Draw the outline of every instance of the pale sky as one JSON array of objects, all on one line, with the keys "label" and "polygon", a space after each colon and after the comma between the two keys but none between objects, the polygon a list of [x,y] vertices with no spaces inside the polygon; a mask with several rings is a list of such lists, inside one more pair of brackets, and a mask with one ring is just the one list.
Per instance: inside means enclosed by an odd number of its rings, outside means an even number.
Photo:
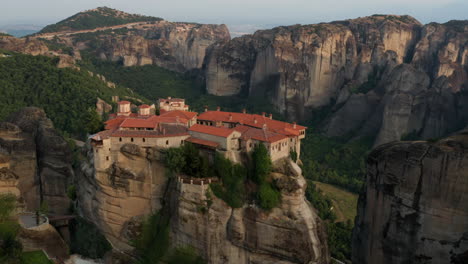
[{"label": "pale sky", "polygon": [[411,15],[424,23],[433,22],[444,22],[454,19],[468,19],[468,0],[1,0],[0,19],[0,25],[25,23],[42,24],[50,24],[66,18],[80,11],[102,6],[106,6],[128,12],[156,16],[172,21],[178,21],[208,23],[243,24],[281,25],[298,24],[306,24],[351,18],[376,14],[406,14]]}]

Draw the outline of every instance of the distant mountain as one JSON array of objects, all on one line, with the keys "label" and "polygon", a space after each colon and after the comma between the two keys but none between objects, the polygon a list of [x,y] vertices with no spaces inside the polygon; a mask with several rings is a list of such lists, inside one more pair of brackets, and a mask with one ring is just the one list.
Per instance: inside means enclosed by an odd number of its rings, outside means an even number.
[{"label": "distant mountain", "polygon": [[14,24],[10,25],[0,26],[0,32],[8,33],[9,34],[16,37],[22,37],[24,36],[33,34],[37,32],[42,29],[42,25],[22,24]]},{"label": "distant mountain", "polygon": [[124,24],[136,22],[153,21],[159,21],[164,20],[161,18],[127,13],[107,7],[99,7],[97,8],[81,12],[70,17],[55,24],[49,25],[43,28],[39,33],[45,33],[65,31],[76,30],[85,30]]}]

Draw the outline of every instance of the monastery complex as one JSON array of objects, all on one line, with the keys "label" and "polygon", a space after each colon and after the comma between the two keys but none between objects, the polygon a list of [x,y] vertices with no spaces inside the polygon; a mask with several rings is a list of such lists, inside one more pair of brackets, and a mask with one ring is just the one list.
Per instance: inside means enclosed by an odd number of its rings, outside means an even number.
[{"label": "monastery complex", "polygon": [[105,123],[105,130],[90,137],[95,159],[95,168],[100,169],[107,169],[117,158],[118,153],[123,145],[129,143],[135,144],[141,147],[157,147],[164,148],[179,147],[187,142],[194,144],[203,152],[211,158],[216,151],[234,162],[241,162],[241,155],[250,152],[258,144],[264,144],[268,151],[273,161],[288,157],[295,151],[299,158],[300,152],[300,142],[305,136],[306,127],[291,123],[274,120],[271,114],[248,114],[245,110],[241,113],[221,111],[219,107],[214,111],[209,111],[206,107],[204,112],[200,114],[189,111],[184,99],[170,97],[166,99],[159,99],[157,105],[160,115],[155,115],[155,106],[141,105],[137,107],[138,111],[133,114],[131,102],[127,101],[118,102],[117,113],[111,114],[109,119]]}]

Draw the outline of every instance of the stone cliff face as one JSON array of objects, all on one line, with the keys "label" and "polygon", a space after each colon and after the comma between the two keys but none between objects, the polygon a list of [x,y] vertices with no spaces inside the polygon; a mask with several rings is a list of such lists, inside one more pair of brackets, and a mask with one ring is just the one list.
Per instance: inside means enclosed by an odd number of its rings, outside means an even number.
[{"label": "stone cliff face", "polygon": [[254,34],[236,38],[226,44],[214,46],[206,60],[206,79],[208,92],[217,95],[231,95],[238,94],[267,97],[279,111],[285,114],[291,119],[305,120],[313,115],[312,110],[331,105],[334,112],[324,125],[324,131],[330,136],[342,136],[351,133],[362,135],[377,135],[376,145],[398,139],[405,134],[413,133],[424,138],[439,137],[460,128],[468,123],[467,115],[462,111],[467,102],[466,91],[468,84],[468,27],[466,21],[454,21],[444,24],[433,23],[423,26],[416,19],[406,16],[390,16],[377,15],[357,19],[312,25],[280,27],[269,30],[258,31]]},{"label": "stone cliff face", "polygon": [[89,30],[84,30],[68,33],[59,32],[55,33],[47,33],[35,36],[35,38],[58,39],[62,43],[73,47],[79,50],[89,50],[101,59],[120,62],[125,66],[139,66],[153,64],[164,68],[181,72],[201,69],[207,48],[213,44],[227,42],[230,38],[229,31],[225,25],[216,25],[172,22],[164,21],[155,21],[151,22],[141,22]]},{"label": "stone cliff face", "polygon": [[10,36],[0,36],[0,49],[4,49],[10,51],[27,54],[35,56],[40,55],[52,57],[58,57],[59,61],[57,65],[60,68],[71,67],[75,67],[76,59],[80,57],[78,55],[72,56],[55,51],[50,50],[44,42],[33,38],[17,38]]},{"label": "stone cliff face", "polygon": [[15,193],[24,204],[26,210],[33,211],[39,208],[41,201],[47,203],[50,213],[54,214],[67,214],[70,202],[66,194],[68,183],[72,180],[73,172],[71,165],[71,154],[67,142],[54,129],[52,123],[41,109],[29,107],[15,113],[4,122],[0,123],[0,161],[0,190]]},{"label": "stone cliff face", "polygon": [[98,226],[115,248],[128,252],[133,251],[129,241],[135,238],[132,227],[139,224],[144,216],[161,209],[161,201],[165,188],[166,183],[165,168],[159,160],[159,151],[155,149],[144,149],[132,144],[125,144],[119,151],[111,154],[116,157],[115,161],[105,169],[95,171],[93,161],[93,151],[88,149],[89,162],[83,163],[77,180],[79,205],[80,213],[86,218]]},{"label": "stone cliff face", "polygon": [[171,193],[171,210],[173,211],[171,219],[171,238],[174,246],[183,246],[190,245],[197,249],[209,263],[272,263],[329,263],[329,257],[324,226],[312,207],[305,199],[304,194],[306,183],[298,168],[297,174],[289,175],[276,173],[275,178],[283,183],[282,194],[282,203],[279,208],[275,208],[270,212],[266,212],[253,205],[249,205],[238,209],[233,209],[217,198],[209,191],[207,184],[201,185],[177,182],[176,191]]},{"label": "stone cliff face", "polygon": [[376,148],[369,156],[367,163],[367,172],[366,191],[359,197],[358,212],[353,237],[353,263],[427,263],[467,263],[468,259],[468,155],[468,133],[464,132],[433,143],[423,141],[391,143]]},{"label": "stone cliff face", "polygon": [[[265,212],[254,206],[246,206],[240,209],[233,209],[212,194],[207,194],[209,184],[206,180],[205,185],[184,183],[173,180],[168,185],[168,178],[165,174],[166,169],[161,161],[164,157],[161,151],[155,148],[144,149],[132,144],[125,144],[115,153],[110,154],[118,158],[105,169],[95,170],[92,162],[84,163],[81,169],[82,173],[78,178],[78,191],[79,207],[83,216],[95,223],[111,242],[115,248],[130,253],[134,252],[129,243],[139,231],[142,218],[161,209],[163,199],[171,215],[171,246],[193,246],[210,263],[328,263],[329,257],[324,226],[312,207],[305,199],[304,194],[306,184],[296,164],[291,175],[276,173],[275,177],[284,187],[282,193],[283,201],[280,208],[276,208],[270,213]],[[88,153],[90,159],[94,154],[91,149]],[[208,206],[208,199],[213,203]]]}]

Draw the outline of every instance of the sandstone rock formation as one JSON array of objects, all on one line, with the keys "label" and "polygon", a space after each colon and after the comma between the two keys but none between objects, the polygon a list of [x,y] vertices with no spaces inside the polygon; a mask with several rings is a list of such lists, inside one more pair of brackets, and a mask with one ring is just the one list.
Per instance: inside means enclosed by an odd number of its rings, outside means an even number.
[{"label": "sandstone rock formation", "polygon": [[51,51],[48,47],[43,41],[36,39],[27,37],[25,38],[17,38],[10,36],[0,36],[0,49],[3,49],[15,52],[27,54],[35,56],[40,55],[52,57],[58,57],[59,59],[57,66],[60,68],[75,67],[76,60],[77,56],[73,56],[56,51]]},{"label": "sandstone rock formation", "polygon": [[369,156],[367,163],[367,172],[366,191],[359,197],[358,212],[353,237],[352,263],[393,263],[467,263],[468,259],[468,151],[468,132],[464,132],[436,142],[428,142],[424,141],[389,143],[376,148]]},{"label": "sandstone rock formation", "polygon": [[305,120],[314,115],[313,110],[330,105],[334,113],[322,127],[329,136],[342,136],[350,134],[376,136],[376,145],[399,139],[406,134],[414,133],[423,138],[440,137],[461,128],[468,123],[468,119],[464,108],[468,101],[466,94],[468,83],[468,25],[466,21],[452,21],[445,24],[432,23],[424,26],[412,17],[406,16],[375,15],[370,17],[312,25],[279,27],[236,38],[225,44],[214,45],[206,60],[206,80],[208,93],[222,96],[239,94],[269,99],[276,108],[291,119]]},{"label": "sandstone rock formation", "polygon": [[89,50],[101,59],[120,62],[125,66],[139,66],[151,64],[157,65],[167,69],[181,72],[201,69],[208,47],[213,44],[227,42],[230,38],[229,31],[225,25],[217,25],[170,22],[162,20],[160,21],[142,22],[74,32],[62,32],[39,34],[35,38],[55,39],[62,43],[73,47],[78,50]]},{"label": "sandstone rock formation", "polygon": [[144,149],[132,144],[125,144],[118,152],[111,154],[116,156],[116,161],[107,168],[100,170],[94,169],[92,148],[88,148],[87,153],[89,161],[82,164],[81,171],[77,178],[77,193],[80,213],[86,218],[96,224],[115,248],[129,252],[133,250],[129,241],[135,238],[131,227],[139,223],[144,216],[157,211],[161,208],[161,200],[165,189],[167,178],[165,174],[165,168],[158,158],[159,151],[155,149]]},{"label": "sandstone rock formation", "polygon": [[[67,143],[63,138],[53,127],[52,123],[46,116],[43,110],[29,106],[11,115],[6,122],[0,123],[0,154],[4,163],[0,165],[0,186],[9,185],[11,191],[19,196],[28,211],[33,211],[39,208],[41,201],[47,203],[50,213],[54,214],[67,214],[70,202],[66,194],[68,184],[74,175],[71,166],[71,153]],[[4,189],[0,187],[0,191],[9,191]]]},{"label": "sandstone rock formation", "polygon": [[275,174],[276,180],[282,182],[282,203],[279,208],[275,208],[270,212],[266,212],[253,205],[248,205],[238,209],[233,209],[212,194],[209,190],[207,184],[201,185],[177,182],[176,191],[171,193],[171,238],[174,246],[183,246],[190,245],[197,249],[204,258],[210,263],[263,263],[280,263],[284,264],[295,263],[329,263],[329,257],[324,226],[314,209],[305,199],[304,194],[306,183],[299,170],[298,175]]},{"label": "sandstone rock formation", "polygon": [[[288,167],[288,172],[276,173],[275,177],[282,189],[283,201],[280,208],[276,208],[270,213],[265,212],[252,205],[239,209],[233,209],[212,194],[207,196],[209,184],[206,180],[205,185],[184,183],[173,180],[169,183],[163,162],[164,152],[156,148],[142,148],[132,144],[125,144],[111,154],[116,160],[98,170],[94,169],[92,158],[94,154],[90,147],[87,153],[90,161],[83,164],[81,169],[82,173],[77,177],[79,206],[80,214],[97,225],[116,249],[129,253],[134,253],[130,241],[135,238],[141,228],[141,222],[144,217],[161,209],[163,203],[170,212],[171,242],[172,247],[192,245],[210,263],[328,263],[329,257],[324,226],[313,208],[305,199],[304,194],[306,183],[297,165]],[[207,200],[211,200],[213,205],[207,206]]]}]

